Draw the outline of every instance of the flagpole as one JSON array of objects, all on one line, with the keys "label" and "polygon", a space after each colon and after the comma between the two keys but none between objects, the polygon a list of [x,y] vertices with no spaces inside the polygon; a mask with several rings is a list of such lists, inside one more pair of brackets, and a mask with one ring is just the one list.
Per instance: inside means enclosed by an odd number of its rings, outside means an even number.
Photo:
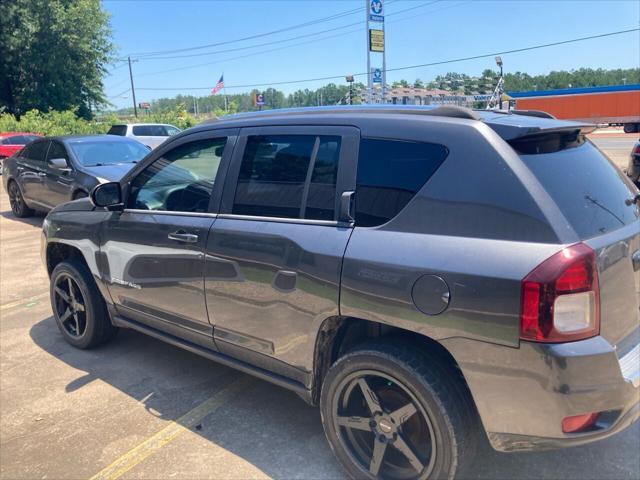
[{"label": "flagpole", "polygon": [[[228,112],[228,104],[226,88],[226,82],[222,84],[224,85],[223,89],[224,88],[225,108],[225,112],[229,113]],[[223,73],[223,82],[224,80],[224,71]]]}]

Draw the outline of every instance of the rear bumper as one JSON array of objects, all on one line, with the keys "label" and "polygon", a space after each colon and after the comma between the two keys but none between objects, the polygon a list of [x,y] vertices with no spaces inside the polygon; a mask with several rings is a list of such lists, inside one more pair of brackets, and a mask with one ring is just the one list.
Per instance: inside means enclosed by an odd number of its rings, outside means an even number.
[{"label": "rear bumper", "polygon": [[538,450],[538,451],[583,445],[589,443],[607,438],[625,429],[640,418],[640,403],[636,403],[627,412],[620,416],[618,421],[609,428],[583,434],[578,434],[571,436],[567,435],[567,438],[553,438],[501,433],[488,433],[489,440],[495,450],[506,452]]},{"label": "rear bumper", "polygon": [[[616,350],[602,336],[586,340],[562,344],[541,344],[522,342],[519,349],[487,344],[470,346],[467,340],[453,339],[442,342],[458,362],[468,384],[490,442],[495,449],[501,451],[539,450],[580,445],[608,437],[626,428],[640,417],[640,370],[637,341],[618,356]],[[602,411],[594,428],[584,433],[566,434],[562,431],[562,421],[565,417]]]}]

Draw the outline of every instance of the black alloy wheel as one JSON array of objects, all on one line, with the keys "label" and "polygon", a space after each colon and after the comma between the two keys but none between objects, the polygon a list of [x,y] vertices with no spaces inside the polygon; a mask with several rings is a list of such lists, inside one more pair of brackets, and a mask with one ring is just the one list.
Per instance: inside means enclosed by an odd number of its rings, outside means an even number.
[{"label": "black alloy wheel", "polygon": [[21,218],[30,216],[33,214],[33,210],[28,207],[25,202],[19,187],[17,183],[12,180],[8,186],[8,193],[10,202],[10,206],[12,211],[15,216]]},{"label": "black alloy wheel", "polygon": [[57,318],[69,336],[76,339],[80,339],[86,332],[87,322],[85,303],[82,292],[74,279],[70,275],[62,274],[55,279],[54,294],[54,307]]},{"label": "black alloy wheel", "polygon": [[333,421],[339,440],[353,461],[373,477],[403,480],[418,478],[428,478],[433,469],[436,456],[436,446],[434,430],[429,416],[410,390],[396,379],[385,373],[373,370],[356,372],[345,378],[335,390]]}]

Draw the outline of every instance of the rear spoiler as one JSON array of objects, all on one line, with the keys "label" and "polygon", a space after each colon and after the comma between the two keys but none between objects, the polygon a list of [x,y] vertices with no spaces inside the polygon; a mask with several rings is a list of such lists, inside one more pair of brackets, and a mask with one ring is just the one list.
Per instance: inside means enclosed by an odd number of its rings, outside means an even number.
[{"label": "rear spoiler", "polygon": [[[597,125],[584,123],[556,120],[539,116],[515,114],[510,116],[509,121],[505,121],[501,118],[497,118],[485,119],[484,122],[501,136],[505,141],[509,142],[530,137],[538,137],[576,132],[582,135],[590,133],[597,129]],[[517,120],[513,117],[517,116]]]}]

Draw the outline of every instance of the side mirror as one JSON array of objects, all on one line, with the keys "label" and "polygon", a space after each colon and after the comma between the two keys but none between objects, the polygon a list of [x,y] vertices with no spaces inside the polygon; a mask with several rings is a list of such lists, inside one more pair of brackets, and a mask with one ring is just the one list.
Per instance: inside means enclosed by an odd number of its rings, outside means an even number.
[{"label": "side mirror", "polygon": [[48,160],[49,165],[58,170],[65,171],[70,171],[69,165],[66,159],[64,158],[54,158]]},{"label": "side mirror", "polygon": [[123,203],[121,185],[117,182],[110,182],[98,185],[92,190],[90,197],[92,204],[97,207],[102,207],[111,210],[123,209]]}]

